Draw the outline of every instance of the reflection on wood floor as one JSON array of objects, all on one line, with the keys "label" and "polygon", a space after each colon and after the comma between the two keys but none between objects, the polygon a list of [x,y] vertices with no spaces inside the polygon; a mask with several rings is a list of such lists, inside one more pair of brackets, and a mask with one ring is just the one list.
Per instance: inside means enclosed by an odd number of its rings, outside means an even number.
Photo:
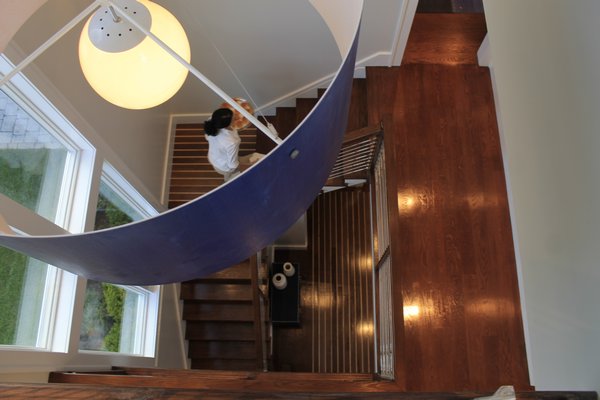
[{"label": "reflection on wood floor", "polygon": [[413,64],[394,68],[373,68],[368,70],[369,116],[371,123],[383,119],[387,169],[387,179],[396,333],[396,381],[408,391],[479,390],[492,390],[508,382],[518,388],[527,389],[529,384],[516,269],[502,159],[489,73],[488,69],[472,65],[457,66]]},{"label": "reflection on wood floor", "polygon": [[305,251],[277,251],[276,256],[277,261],[291,261],[300,263],[301,273],[301,327],[275,327],[274,332],[274,370],[345,373],[368,373],[374,371],[373,338],[373,327],[370,229],[368,188],[346,189],[320,195],[308,212],[309,248]]}]

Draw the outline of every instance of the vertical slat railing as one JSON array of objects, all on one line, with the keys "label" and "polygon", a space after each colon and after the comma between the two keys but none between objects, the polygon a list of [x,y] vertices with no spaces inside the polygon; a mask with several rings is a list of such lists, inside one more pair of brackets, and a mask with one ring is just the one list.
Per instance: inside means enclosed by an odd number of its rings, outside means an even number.
[{"label": "vertical slat railing", "polygon": [[389,237],[385,160],[385,152],[382,145],[375,163],[374,174],[374,187],[377,246],[375,254],[376,258],[375,262],[376,302],[376,319],[378,323],[378,330],[377,345],[378,373],[383,378],[394,379],[394,344],[392,291],[391,284],[392,279],[391,262],[389,247],[390,242]]}]

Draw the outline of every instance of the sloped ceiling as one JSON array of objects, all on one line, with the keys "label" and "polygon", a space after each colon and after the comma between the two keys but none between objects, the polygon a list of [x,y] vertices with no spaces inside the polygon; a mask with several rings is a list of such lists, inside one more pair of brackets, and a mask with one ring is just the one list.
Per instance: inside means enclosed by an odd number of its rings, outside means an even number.
[{"label": "sloped ceiling", "polygon": [[[177,17],[187,31],[192,50],[192,64],[229,95],[250,98],[258,109],[264,108],[268,115],[275,106],[288,105],[296,96],[309,95],[319,87],[325,87],[342,60],[332,34],[319,14],[308,0],[156,0]],[[35,61],[35,65],[24,71],[84,134],[98,137],[115,151],[116,157],[126,161],[132,173],[139,177],[150,193],[160,198],[164,165],[167,161],[164,150],[168,145],[169,117],[173,115],[201,120],[223,101],[194,77],[189,75],[183,88],[169,101],[150,110],[134,111],[124,110],[105,102],[90,89],[82,75],[77,59],[77,44],[82,22]],[[405,20],[406,5],[413,0],[366,0],[357,61],[363,64],[390,65],[398,60],[398,37],[410,22]],[[90,4],[92,0],[48,0],[18,31],[6,52],[13,62],[18,62]]]}]

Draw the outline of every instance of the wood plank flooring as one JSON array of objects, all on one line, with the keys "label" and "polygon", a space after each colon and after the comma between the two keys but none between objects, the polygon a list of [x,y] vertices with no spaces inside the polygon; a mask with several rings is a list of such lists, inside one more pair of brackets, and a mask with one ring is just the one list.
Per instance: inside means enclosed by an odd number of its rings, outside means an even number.
[{"label": "wood plank flooring", "polygon": [[448,65],[467,64],[477,64],[477,52],[487,32],[484,14],[439,14],[417,13],[415,16],[403,58],[402,64],[444,64]]},{"label": "wood plank flooring", "polygon": [[345,189],[320,195],[308,211],[309,239],[308,251],[278,250],[275,258],[280,262],[291,261],[299,264],[301,268],[301,327],[276,327],[274,331],[274,370],[299,371],[326,373],[374,373],[371,254],[368,187],[357,189]]},{"label": "wood plank flooring", "polygon": [[[370,374],[329,374],[188,370],[172,370],[145,368],[116,368],[111,371],[91,372],[51,372],[49,378],[50,384],[0,384],[0,398],[21,399],[41,398],[46,399],[81,399],[85,398],[102,399],[277,399],[358,399],[371,398],[375,399],[436,400],[464,400],[491,395],[489,391],[441,392],[400,392],[393,383],[374,380]],[[562,400],[589,400],[598,399],[595,392],[516,392],[517,399]]]},{"label": "wood plank flooring", "polygon": [[[316,389],[309,386],[302,392],[291,393],[280,390],[259,392],[237,391],[231,388],[221,389],[207,389],[115,387],[97,385],[49,384],[20,384],[0,383],[0,392],[3,398],[9,398],[13,400],[46,399],[58,399],[62,400],[79,399],[110,400],[118,399],[123,400],[145,400],[149,399],[184,400],[210,399],[215,400],[242,400],[261,399],[286,400],[292,398],[296,400],[313,400],[317,399],[332,400],[360,399],[399,400],[466,400],[490,394],[488,393],[410,393],[391,391],[384,393],[356,393],[348,392],[342,385],[336,392],[326,393],[321,393]],[[594,400],[598,397],[592,392],[531,392],[518,394],[517,399],[558,400]]]},{"label": "wood plank flooring", "polygon": [[[529,387],[517,278],[506,191],[489,71],[476,66],[416,65],[393,68],[371,68],[367,71],[370,124],[385,119],[384,135],[389,178],[388,182],[393,282],[397,315],[396,335],[398,384],[406,390],[489,390],[508,383],[524,390]],[[418,315],[403,315],[398,309],[402,306],[418,307]]]}]

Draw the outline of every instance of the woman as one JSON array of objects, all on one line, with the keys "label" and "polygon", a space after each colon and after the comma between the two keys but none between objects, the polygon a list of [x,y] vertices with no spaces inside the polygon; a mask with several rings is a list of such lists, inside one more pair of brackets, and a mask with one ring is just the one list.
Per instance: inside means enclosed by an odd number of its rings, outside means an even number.
[{"label": "woman", "polygon": [[208,159],[215,171],[224,176],[224,180],[227,181],[238,175],[242,171],[246,169],[255,162],[261,159],[264,155],[256,153],[240,158],[238,156],[241,140],[236,129],[234,129],[230,126],[233,118],[233,110],[226,108],[221,108],[214,111],[210,119],[204,122],[204,126],[205,136],[209,144]]}]

